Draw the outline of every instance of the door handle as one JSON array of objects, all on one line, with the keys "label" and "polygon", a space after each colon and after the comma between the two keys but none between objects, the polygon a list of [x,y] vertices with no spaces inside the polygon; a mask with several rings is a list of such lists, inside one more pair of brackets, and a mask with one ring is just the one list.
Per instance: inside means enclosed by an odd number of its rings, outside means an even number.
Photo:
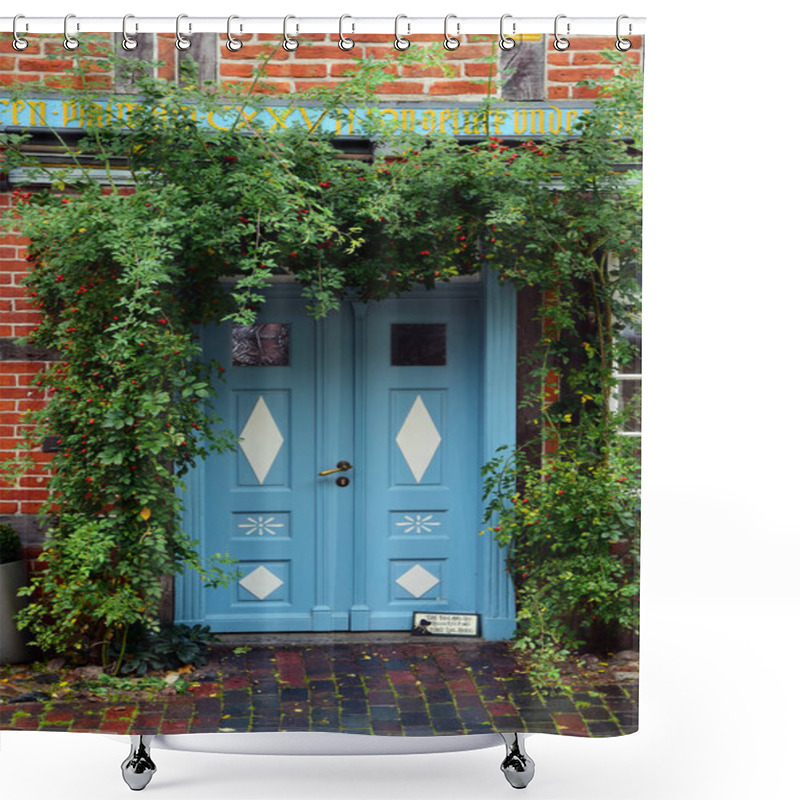
[{"label": "door handle", "polygon": [[349,462],[342,460],[337,463],[336,468],[321,471],[317,474],[320,476],[325,476],[333,474],[350,470],[352,466]]}]

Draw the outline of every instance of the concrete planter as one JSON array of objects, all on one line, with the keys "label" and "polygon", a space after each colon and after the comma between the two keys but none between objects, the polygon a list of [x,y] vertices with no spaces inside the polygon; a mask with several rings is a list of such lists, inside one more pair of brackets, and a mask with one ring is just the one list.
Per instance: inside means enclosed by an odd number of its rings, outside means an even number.
[{"label": "concrete planter", "polygon": [[33,657],[33,650],[25,644],[27,635],[18,631],[14,619],[15,614],[24,607],[26,599],[17,596],[17,591],[27,583],[27,574],[25,562],[20,560],[0,565],[0,664],[10,664],[23,662],[29,660]]}]

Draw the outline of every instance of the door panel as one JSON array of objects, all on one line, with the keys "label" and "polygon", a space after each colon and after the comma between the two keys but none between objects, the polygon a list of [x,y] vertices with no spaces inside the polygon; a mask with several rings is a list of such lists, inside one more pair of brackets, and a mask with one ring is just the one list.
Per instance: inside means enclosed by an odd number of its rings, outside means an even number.
[{"label": "door panel", "polygon": [[[479,499],[479,384],[481,364],[480,305],[476,298],[416,295],[367,305],[353,304],[319,322],[309,317],[299,297],[276,293],[254,327],[234,330],[221,326],[204,332],[206,354],[227,368],[227,381],[220,389],[217,412],[241,437],[236,452],[206,460],[203,503],[205,553],[228,552],[238,561],[241,575],[231,588],[203,591],[203,618],[215,631],[408,630],[416,610],[476,612]],[[346,472],[319,476],[344,459],[354,466]],[[337,486],[337,477],[348,478],[346,486]]]},{"label": "door panel", "polygon": [[[304,630],[311,629],[311,609],[314,601],[315,555],[315,489],[316,445],[314,385],[315,344],[314,325],[299,300],[286,299],[271,301],[264,317],[248,330],[222,326],[206,332],[206,354],[227,368],[226,381],[220,388],[217,411],[241,438],[237,452],[209,458],[206,463],[204,505],[206,553],[227,552],[239,562],[240,578],[232,587],[205,592],[205,618],[215,631]],[[277,329],[281,331],[280,343],[271,335]]]},{"label": "door panel", "polygon": [[367,322],[367,446],[366,538],[368,573],[367,601],[373,629],[409,629],[413,610],[475,612],[479,467],[478,381],[480,368],[479,305],[477,300],[440,297],[389,300],[375,307]]}]

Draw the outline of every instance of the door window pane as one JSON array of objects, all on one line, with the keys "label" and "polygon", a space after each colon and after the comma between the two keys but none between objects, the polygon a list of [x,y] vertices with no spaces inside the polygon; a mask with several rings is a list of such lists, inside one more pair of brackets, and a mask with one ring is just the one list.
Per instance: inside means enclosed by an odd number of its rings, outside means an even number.
[{"label": "door window pane", "polygon": [[232,335],[232,360],[233,366],[290,366],[290,325],[281,323],[264,323],[246,326],[240,325],[234,325]]},{"label": "door window pane", "polygon": [[420,324],[400,323],[391,325],[391,366],[446,366],[446,323],[430,323]]}]

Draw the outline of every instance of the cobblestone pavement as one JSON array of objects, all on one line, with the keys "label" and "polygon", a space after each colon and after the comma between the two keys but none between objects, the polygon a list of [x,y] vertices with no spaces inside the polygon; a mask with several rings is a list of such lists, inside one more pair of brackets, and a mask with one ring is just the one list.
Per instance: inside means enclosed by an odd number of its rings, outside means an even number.
[{"label": "cobblestone pavement", "polygon": [[600,737],[631,733],[637,729],[638,684],[635,679],[580,686],[567,693],[546,693],[534,688],[507,643],[457,640],[431,642],[253,646],[247,653],[236,653],[232,647],[216,645],[208,665],[184,676],[191,682],[186,693],[110,702],[93,697],[67,701],[49,697],[46,684],[38,696],[0,697],[0,729],[151,734],[268,731],[319,731],[416,736],[518,731]]}]

